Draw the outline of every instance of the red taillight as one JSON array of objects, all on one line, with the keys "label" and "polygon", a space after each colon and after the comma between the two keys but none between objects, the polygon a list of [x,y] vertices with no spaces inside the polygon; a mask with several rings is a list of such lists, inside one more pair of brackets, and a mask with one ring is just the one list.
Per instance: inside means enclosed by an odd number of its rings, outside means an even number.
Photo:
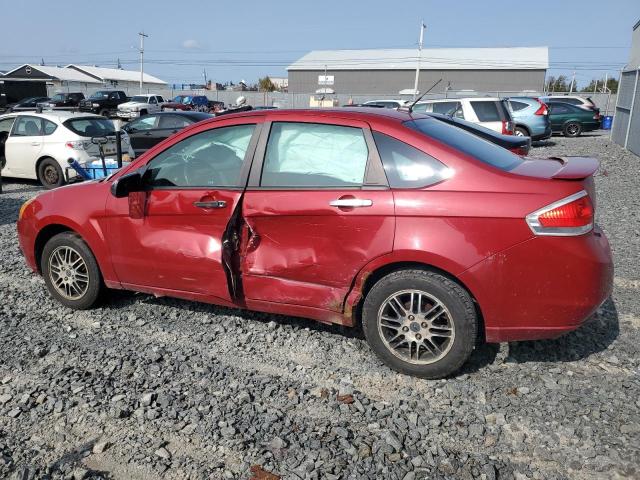
[{"label": "red taillight", "polygon": [[593,118],[595,120],[600,120],[600,113],[598,112],[597,111]]},{"label": "red taillight", "polygon": [[505,135],[513,135],[514,131],[513,125],[512,122],[506,121],[504,120],[500,123],[502,123],[502,134]]},{"label": "red taillight", "polygon": [[527,215],[526,220],[532,231],[538,235],[558,235],[562,236],[579,235],[586,233],[593,228],[594,218],[594,208],[586,192],[584,190]]},{"label": "red taillight", "polygon": [[540,106],[534,114],[537,115],[547,115],[548,113],[548,108],[546,104],[539,100],[537,100],[540,105]]}]

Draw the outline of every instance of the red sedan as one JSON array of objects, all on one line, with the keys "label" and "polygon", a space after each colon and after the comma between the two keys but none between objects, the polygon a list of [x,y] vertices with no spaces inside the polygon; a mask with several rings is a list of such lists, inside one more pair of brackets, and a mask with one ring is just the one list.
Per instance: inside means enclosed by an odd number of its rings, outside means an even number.
[{"label": "red sedan", "polygon": [[291,315],[350,326],[360,323],[371,348],[389,366],[401,372],[427,378],[443,377],[461,368],[480,338],[488,342],[553,338],[579,327],[611,293],[613,269],[608,239],[594,223],[594,174],[599,164],[591,158],[525,159],[460,129],[424,115],[392,110],[343,109],[339,110],[271,110],[234,114],[200,122],[165,140],[110,178],[59,188],[39,195],[21,207],[18,228],[21,247],[30,267],[42,275],[52,296],[68,307],[85,310],[95,304],[103,288],[126,289],[261,311]]}]

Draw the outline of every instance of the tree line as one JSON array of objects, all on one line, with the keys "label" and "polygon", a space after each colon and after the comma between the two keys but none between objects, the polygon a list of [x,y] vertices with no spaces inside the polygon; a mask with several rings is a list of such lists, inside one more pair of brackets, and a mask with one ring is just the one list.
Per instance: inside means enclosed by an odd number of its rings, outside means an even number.
[{"label": "tree line", "polygon": [[549,76],[546,81],[545,86],[545,91],[550,92],[568,92],[572,91],[576,92],[607,93],[617,93],[618,87],[618,80],[615,78],[607,78],[605,87],[605,78],[593,79],[585,86],[579,90],[575,84],[571,87],[572,80],[563,74],[558,76]]}]

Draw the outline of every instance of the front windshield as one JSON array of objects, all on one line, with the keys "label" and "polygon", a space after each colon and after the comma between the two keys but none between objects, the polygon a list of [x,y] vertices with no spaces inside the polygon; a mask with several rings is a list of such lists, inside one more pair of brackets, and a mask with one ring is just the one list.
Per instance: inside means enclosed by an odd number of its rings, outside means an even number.
[{"label": "front windshield", "polygon": [[111,135],[115,134],[114,126],[112,121],[105,118],[93,117],[87,117],[85,118],[76,118],[65,121],[63,125],[76,134],[85,137],[94,137]]},{"label": "front windshield", "polygon": [[54,101],[64,101],[64,94],[57,94],[53,96],[51,100]]},{"label": "front windshield", "polygon": [[97,91],[88,98],[91,99],[95,99],[93,100],[108,98],[109,92],[105,91]]},{"label": "front windshield", "polygon": [[185,96],[182,101],[183,104],[187,104],[191,102],[192,101],[192,97],[190,96]]},{"label": "front windshield", "polygon": [[148,103],[148,97],[144,96],[135,96],[131,98],[131,102],[144,103]]}]

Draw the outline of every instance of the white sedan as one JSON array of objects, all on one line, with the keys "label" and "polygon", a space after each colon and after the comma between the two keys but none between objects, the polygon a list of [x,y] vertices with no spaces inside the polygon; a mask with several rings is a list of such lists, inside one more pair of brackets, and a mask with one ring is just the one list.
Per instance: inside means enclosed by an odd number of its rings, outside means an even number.
[{"label": "white sedan", "polygon": [[[65,183],[64,171],[69,165],[68,160],[72,158],[82,165],[99,159],[99,147],[91,141],[91,137],[108,137],[108,142],[103,145],[104,154],[113,158],[116,154],[115,131],[113,122],[104,117],[92,114],[64,111],[51,111],[41,113],[31,112],[13,113],[0,116],[0,158],[3,166],[2,176],[39,180],[45,188],[54,188]],[[133,156],[128,135],[123,131],[121,144],[123,155]]]}]

